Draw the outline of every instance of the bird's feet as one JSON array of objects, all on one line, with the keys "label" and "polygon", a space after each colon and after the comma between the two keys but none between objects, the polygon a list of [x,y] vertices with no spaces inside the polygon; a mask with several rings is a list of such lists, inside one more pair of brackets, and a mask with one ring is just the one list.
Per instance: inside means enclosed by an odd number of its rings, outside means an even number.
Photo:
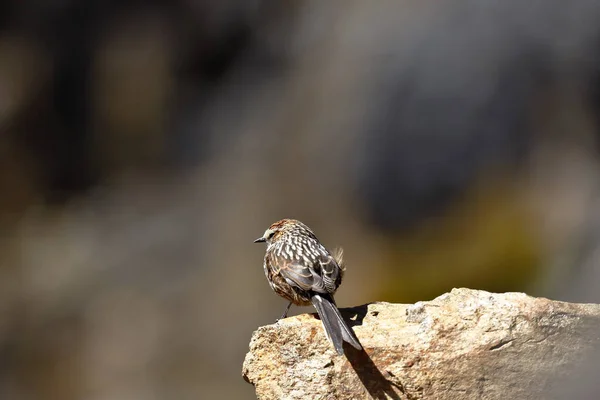
[{"label": "bird's feet", "polygon": [[287,315],[292,304],[291,301],[287,306],[283,314],[282,314],[280,318],[276,319],[275,323],[276,323],[283,319],[287,318]]},{"label": "bird's feet", "polygon": [[281,317],[276,319],[275,322],[276,323],[282,320],[287,318],[287,311],[286,313],[281,316]]}]

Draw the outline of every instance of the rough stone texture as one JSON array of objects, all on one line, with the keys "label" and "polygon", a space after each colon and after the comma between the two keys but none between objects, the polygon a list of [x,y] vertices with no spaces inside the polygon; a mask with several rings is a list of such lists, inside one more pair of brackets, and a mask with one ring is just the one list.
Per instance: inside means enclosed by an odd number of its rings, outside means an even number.
[{"label": "rough stone texture", "polygon": [[541,399],[558,398],[556,388],[562,386],[573,367],[600,342],[600,305],[563,303],[542,298],[533,298],[521,293],[495,294],[467,289],[455,289],[431,301],[409,305],[374,303],[341,311],[350,321],[366,352],[360,352],[346,346],[347,357],[337,355],[325,336],[319,320],[312,314],[305,314],[259,328],[253,335],[243,367],[243,378],[254,385],[259,399],[497,399]]}]

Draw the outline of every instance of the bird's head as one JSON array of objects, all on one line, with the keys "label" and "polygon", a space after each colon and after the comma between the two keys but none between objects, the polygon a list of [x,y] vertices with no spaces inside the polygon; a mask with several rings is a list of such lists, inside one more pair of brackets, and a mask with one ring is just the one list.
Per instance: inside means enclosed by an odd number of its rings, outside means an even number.
[{"label": "bird's head", "polygon": [[306,225],[301,222],[297,220],[291,219],[283,219],[274,223],[266,230],[262,236],[253,241],[256,243],[260,243],[264,242],[268,245],[278,240],[282,237],[287,234],[298,233],[308,234],[309,235],[314,236],[311,230]]}]

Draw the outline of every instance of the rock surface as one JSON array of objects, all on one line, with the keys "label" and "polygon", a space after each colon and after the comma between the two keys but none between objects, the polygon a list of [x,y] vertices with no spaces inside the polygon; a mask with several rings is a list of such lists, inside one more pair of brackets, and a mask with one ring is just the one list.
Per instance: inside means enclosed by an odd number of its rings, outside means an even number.
[{"label": "rock surface", "polygon": [[600,343],[600,305],[563,303],[542,298],[533,298],[521,293],[496,294],[468,289],[455,289],[431,301],[408,305],[377,303],[341,310],[353,327],[365,350],[361,352],[345,346],[346,357],[337,355],[325,336],[320,321],[312,314],[305,314],[259,328],[253,335],[243,367],[243,378],[254,385],[259,399],[540,399],[558,398],[556,387],[560,387],[580,360]]}]

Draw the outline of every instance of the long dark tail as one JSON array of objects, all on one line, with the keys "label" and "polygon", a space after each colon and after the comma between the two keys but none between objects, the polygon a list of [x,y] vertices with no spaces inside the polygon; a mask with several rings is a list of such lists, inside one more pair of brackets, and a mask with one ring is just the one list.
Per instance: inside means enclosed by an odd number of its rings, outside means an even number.
[{"label": "long dark tail", "polygon": [[344,354],[343,345],[343,340],[349,343],[356,349],[360,350],[363,349],[353,331],[345,322],[335,304],[335,302],[332,296],[324,294],[316,294],[312,296],[311,300],[319,315],[324,326],[326,334],[329,339],[333,344],[338,354]]}]

